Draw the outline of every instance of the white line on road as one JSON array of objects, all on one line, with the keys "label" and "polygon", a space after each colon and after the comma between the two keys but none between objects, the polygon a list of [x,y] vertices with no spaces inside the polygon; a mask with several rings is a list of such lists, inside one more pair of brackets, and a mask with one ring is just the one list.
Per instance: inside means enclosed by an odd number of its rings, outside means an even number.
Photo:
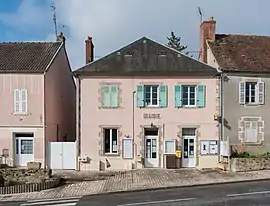
[{"label": "white line on road", "polygon": [[233,197],[240,196],[253,195],[266,194],[270,193],[270,191],[257,191],[259,192],[254,192],[244,193],[228,194],[227,197]]},{"label": "white line on road", "polygon": [[77,196],[73,197],[67,197],[57,198],[43,199],[32,200],[26,201],[30,203],[31,201],[31,203],[36,202],[49,201],[64,200],[79,199],[80,199],[84,196]]},{"label": "white line on road", "polygon": [[134,203],[126,204],[116,205],[119,206],[128,206],[143,205],[153,204],[160,203],[167,203],[172,202],[185,201],[194,200],[197,198],[187,198],[183,199],[176,199],[170,200],[156,201],[146,202]]},{"label": "white line on road", "polygon": [[47,201],[31,202],[30,204],[30,202],[22,204],[20,205],[23,206],[27,206],[47,204],[55,204],[53,203],[60,205],[62,205],[59,203],[64,203],[64,205],[76,205],[76,203],[80,200],[78,199],[74,199],[72,200],[65,200],[51,201]]}]

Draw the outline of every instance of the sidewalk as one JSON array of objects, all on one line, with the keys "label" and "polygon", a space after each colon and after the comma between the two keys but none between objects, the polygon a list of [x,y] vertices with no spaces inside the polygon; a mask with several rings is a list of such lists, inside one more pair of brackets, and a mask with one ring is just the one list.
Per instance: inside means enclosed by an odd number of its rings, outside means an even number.
[{"label": "sidewalk", "polygon": [[161,169],[142,169],[140,170],[123,171],[113,172],[92,172],[80,171],[60,172],[56,173],[71,179],[83,179],[88,180],[60,187],[39,192],[27,193],[8,195],[0,195],[0,201],[22,201],[34,199],[44,199],[79,196],[98,194],[105,193],[125,191],[143,190],[148,189],[162,188],[184,186],[190,186],[228,182],[233,182],[266,179],[270,179],[270,172],[266,170],[257,171],[251,172],[233,173],[216,170],[203,170],[203,171],[192,169],[171,170]]}]

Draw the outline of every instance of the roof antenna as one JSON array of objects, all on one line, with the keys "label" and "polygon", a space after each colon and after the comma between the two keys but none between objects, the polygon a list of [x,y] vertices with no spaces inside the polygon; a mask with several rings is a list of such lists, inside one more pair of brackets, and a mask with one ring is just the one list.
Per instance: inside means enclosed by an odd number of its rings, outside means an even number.
[{"label": "roof antenna", "polygon": [[57,24],[56,11],[55,13],[56,7],[53,5],[49,6],[52,8],[53,14],[53,20],[55,28],[55,32],[56,38],[56,40],[58,35],[57,28]]},{"label": "roof antenna", "polygon": [[198,5],[198,10],[200,17],[200,25],[202,23],[203,17],[202,11],[200,7]]}]

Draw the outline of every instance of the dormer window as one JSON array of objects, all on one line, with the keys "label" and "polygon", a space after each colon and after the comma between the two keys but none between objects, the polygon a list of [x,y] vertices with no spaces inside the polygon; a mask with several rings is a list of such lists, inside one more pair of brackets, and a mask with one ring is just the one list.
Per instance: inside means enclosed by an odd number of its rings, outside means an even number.
[{"label": "dormer window", "polygon": [[166,56],[166,52],[163,50],[159,50],[158,52],[158,56]]}]

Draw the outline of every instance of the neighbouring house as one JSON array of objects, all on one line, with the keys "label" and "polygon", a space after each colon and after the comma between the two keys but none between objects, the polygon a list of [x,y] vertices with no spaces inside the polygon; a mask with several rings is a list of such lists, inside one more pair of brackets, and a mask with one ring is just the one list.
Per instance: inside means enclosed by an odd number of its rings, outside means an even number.
[{"label": "neighbouring house", "polygon": [[0,43],[0,93],[1,103],[0,134],[1,142],[0,149],[2,162],[12,166],[26,166],[28,162],[38,162],[42,163],[42,167],[46,167],[48,162],[46,146],[48,142],[67,141],[75,141],[76,133],[76,90],[75,83],[65,48],[65,43],[60,35],[57,42],[6,42]]},{"label": "neighbouring house", "polygon": [[221,88],[221,96],[223,108],[221,110],[222,122],[223,128],[221,134],[221,139],[229,142],[233,150],[238,150],[238,152],[245,151],[249,153],[262,153],[270,150],[270,117],[268,113],[270,108],[270,96],[265,95],[269,93],[270,85],[270,36],[245,35],[239,34],[216,34],[216,21],[211,17],[209,21],[204,21],[201,25],[201,53],[200,60],[216,68],[218,68],[223,72]]},{"label": "neighbouring house", "polygon": [[[94,52],[92,38],[86,39],[86,65],[74,72],[77,84],[77,135],[79,147],[79,170],[105,170],[143,168],[174,168],[183,167],[206,168],[216,167],[218,163],[218,152],[219,128],[214,116],[219,109],[219,93],[218,89],[219,81],[218,73],[216,69],[148,38],[144,37],[100,59],[93,61]],[[182,151],[181,162],[177,157]]]}]

